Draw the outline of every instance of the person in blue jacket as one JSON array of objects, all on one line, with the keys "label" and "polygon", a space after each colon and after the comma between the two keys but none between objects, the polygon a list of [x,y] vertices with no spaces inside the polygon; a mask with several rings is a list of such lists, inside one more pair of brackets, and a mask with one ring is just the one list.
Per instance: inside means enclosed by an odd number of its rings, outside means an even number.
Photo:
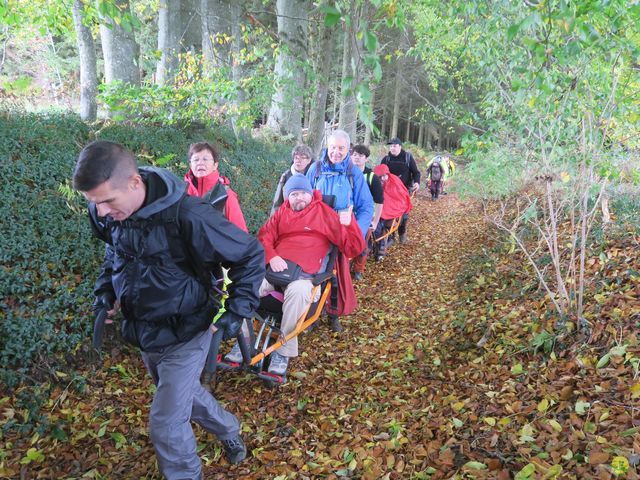
[{"label": "person in blue jacket", "polygon": [[353,164],[350,155],[350,136],[345,130],[334,130],[327,140],[327,149],[323,150],[320,159],[308,169],[306,175],[314,189],[320,190],[325,195],[334,195],[336,199],[334,209],[339,213],[352,209],[364,239],[370,226],[374,213],[374,202],[362,171]]}]

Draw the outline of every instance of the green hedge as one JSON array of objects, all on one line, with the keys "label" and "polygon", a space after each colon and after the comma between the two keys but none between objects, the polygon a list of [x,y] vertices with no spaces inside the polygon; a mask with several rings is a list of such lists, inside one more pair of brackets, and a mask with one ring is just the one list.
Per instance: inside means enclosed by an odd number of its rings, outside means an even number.
[{"label": "green hedge", "polygon": [[189,143],[205,139],[220,145],[223,156],[221,170],[231,178],[233,187],[238,193],[250,230],[255,232],[265,220],[278,176],[286,167],[291,145],[266,145],[251,139],[236,140],[232,133],[223,129],[214,131],[114,124],[87,126],[76,116],[64,114],[19,114],[0,112],[0,207],[4,213],[0,220],[0,381],[12,386],[34,372],[64,368],[64,363],[87,346],[92,322],[90,311],[92,285],[99,267],[103,248],[92,236],[86,217],[85,201],[69,189],[69,180],[78,154],[84,145],[97,138],[120,142],[134,151],[144,163],[160,163],[182,176],[188,167],[185,156]]}]

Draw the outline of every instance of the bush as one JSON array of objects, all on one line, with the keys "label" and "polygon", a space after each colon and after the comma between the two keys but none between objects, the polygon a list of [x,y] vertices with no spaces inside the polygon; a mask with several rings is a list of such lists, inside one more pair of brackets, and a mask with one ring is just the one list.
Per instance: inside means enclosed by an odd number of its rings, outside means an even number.
[{"label": "bush", "polygon": [[93,285],[104,247],[92,237],[86,217],[86,205],[82,197],[71,190],[69,183],[77,155],[83,146],[96,138],[107,139],[122,143],[134,151],[143,163],[162,164],[182,176],[187,168],[185,154],[190,143],[205,139],[220,145],[223,155],[221,170],[231,178],[233,187],[238,193],[250,229],[255,232],[266,218],[272,194],[280,172],[286,167],[290,146],[266,145],[250,139],[237,140],[226,130],[213,131],[193,128],[186,131],[175,128],[113,124],[104,125],[95,133],[76,116],[67,114],[23,115],[0,112],[0,180],[3,186],[0,201],[2,211],[11,213],[0,218],[0,229],[3,247],[0,256],[0,381],[11,386],[37,371],[51,372],[69,359],[65,354],[78,354],[88,338],[92,323],[90,309]]}]

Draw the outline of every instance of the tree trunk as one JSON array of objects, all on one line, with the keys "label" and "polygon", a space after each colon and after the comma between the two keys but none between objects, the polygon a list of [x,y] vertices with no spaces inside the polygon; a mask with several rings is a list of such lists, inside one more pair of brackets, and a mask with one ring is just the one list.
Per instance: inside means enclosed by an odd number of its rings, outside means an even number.
[{"label": "tree trunk", "polygon": [[[351,22],[345,27],[344,38],[342,79],[343,89],[341,96],[339,127],[349,133],[354,143],[356,141],[357,129],[358,106],[355,89],[361,81],[363,77],[363,66],[358,52],[361,52],[363,48],[363,43],[362,39],[358,39],[357,33],[360,28],[360,22],[363,15],[362,6],[356,6],[356,2],[353,0],[350,3],[350,13]],[[345,89],[345,81],[350,78],[351,80]]]},{"label": "tree trunk", "polygon": [[230,57],[230,42],[225,42],[219,43],[215,41],[216,37],[226,35],[231,36],[232,23],[231,18],[232,14],[230,0],[201,0],[201,23],[202,45],[205,67],[207,70],[232,65]]},{"label": "tree trunk", "polygon": [[303,94],[305,82],[304,65],[307,60],[308,13],[310,6],[308,0],[277,0],[276,7],[277,14],[278,32],[280,43],[274,71],[276,91],[273,96],[267,122],[267,126],[276,132],[286,135],[293,135],[296,139],[301,139],[301,131],[303,108]]},{"label": "tree trunk", "polygon": [[312,150],[316,158],[319,156],[322,146],[325,130],[325,120],[327,99],[330,82],[331,60],[334,48],[334,44],[332,32],[322,24],[318,35],[318,47],[316,50],[317,55],[315,64],[316,81],[310,114],[309,125],[309,131],[307,143]]},{"label": "tree trunk", "polygon": [[201,43],[204,67],[206,72],[207,71],[214,66],[214,51],[212,35],[209,25],[209,14],[210,10],[209,8],[210,0],[200,0],[200,15],[201,37]]},{"label": "tree trunk", "polygon": [[181,51],[186,51],[191,49],[200,50],[202,38],[202,33],[200,29],[201,23],[201,0],[180,0],[180,19],[181,21],[178,32],[178,43]]},{"label": "tree trunk", "polygon": [[399,116],[401,97],[402,88],[401,79],[401,64],[403,63],[399,59],[395,82],[395,89],[393,111],[393,115],[391,125],[391,130],[390,137],[397,137],[398,133]]},{"label": "tree trunk", "polygon": [[[110,18],[102,18],[102,23],[100,29],[105,69],[105,83],[109,84],[115,81],[120,81],[126,84],[139,85],[140,81],[140,71],[138,65],[139,48],[135,40],[133,29],[129,32],[121,26],[121,22],[117,22]],[[130,8],[128,0],[114,0],[114,2],[122,12],[128,12]]]},{"label": "tree trunk", "polygon": [[83,23],[84,19],[84,4],[82,0],[74,0],[72,7],[73,13],[74,24],[76,32],[80,64],[80,116],[83,121],[94,122],[97,117],[97,104],[96,100],[97,90],[97,71],[96,54],[93,36],[88,26]]},{"label": "tree trunk", "polygon": [[235,87],[236,95],[233,102],[235,114],[231,116],[231,124],[236,137],[243,135],[247,133],[247,128],[240,125],[238,113],[241,111],[241,107],[245,100],[245,95],[244,90],[239,87],[244,74],[243,70],[243,66],[240,60],[241,55],[241,51],[244,46],[240,25],[242,14],[242,7],[240,3],[231,0],[229,4],[230,14],[229,18],[231,23],[232,49],[232,77]]},{"label": "tree trunk", "polygon": [[[365,131],[363,143],[365,145],[370,145],[372,136],[372,131],[369,125],[365,125]],[[375,124],[374,112],[375,100],[375,89],[372,88],[371,107],[371,124]]]},{"label": "tree trunk", "polygon": [[418,127],[418,137],[417,144],[419,148],[423,148],[424,143],[424,124],[420,123]]},{"label": "tree trunk", "polygon": [[383,111],[380,130],[381,130],[381,137],[384,141],[387,137],[388,113],[389,112],[388,103],[389,86],[389,82],[386,82],[384,87],[383,94],[382,103],[381,101]]},{"label": "tree trunk", "polygon": [[407,117],[407,122],[405,134],[405,140],[409,142],[410,142],[411,138],[411,129],[412,123],[411,125],[412,105],[412,99],[410,96],[409,100],[409,104],[407,112],[408,116]]},{"label": "tree trunk", "polygon": [[159,5],[158,24],[158,51],[162,54],[156,65],[156,83],[159,85],[172,84],[178,69],[179,42],[181,26],[181,0],[161,0]]}]

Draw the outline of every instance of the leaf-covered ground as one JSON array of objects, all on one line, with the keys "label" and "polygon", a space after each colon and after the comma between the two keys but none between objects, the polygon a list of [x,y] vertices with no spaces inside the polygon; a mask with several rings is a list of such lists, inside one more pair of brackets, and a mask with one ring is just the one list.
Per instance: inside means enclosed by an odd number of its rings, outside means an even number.
[{"label": "leaf-covered ground", "polygon": [[[364,281],[356,285],[360,306],[356,314],[343,319],[345,332],[334,335],[324,323],[301,339],[301,357],[291,363],[289,383],[272,391],[251,374],[223,373],[215,395],[240,417],[251,457],[236,467],[226,464],[216,439],[196,427],[207,478],[502,478],[602,478],[638,478],[640,455],[640,395],[638,329],[640,325],[640,295],[637,239],[611,241],[588,262],[595,279],[587,316],[594,327],[587,337],[570,325],[563,337],[553,337],[553,320],[547,320],[548,305],[516,254],[500,253],[493,230],[483,220],[478,207],[449,195],[434,203],[421,196],[412,215],[409,244],[393,246],[382,264],[368,263]],[[71,377],[62,377],[44,412],[61,427],[44,437],[19,438],[14,432],[5,437],[0,460],[0,478],[160,478],[146,430],[146,420],[153,387],[137,354],[114,351],[101,370],[84,372],[88,380],[83,394],[78,392]],[[24,417],[25,412],[12,408],[14,397],[5,397],[0,405],[5,420]]]}]

